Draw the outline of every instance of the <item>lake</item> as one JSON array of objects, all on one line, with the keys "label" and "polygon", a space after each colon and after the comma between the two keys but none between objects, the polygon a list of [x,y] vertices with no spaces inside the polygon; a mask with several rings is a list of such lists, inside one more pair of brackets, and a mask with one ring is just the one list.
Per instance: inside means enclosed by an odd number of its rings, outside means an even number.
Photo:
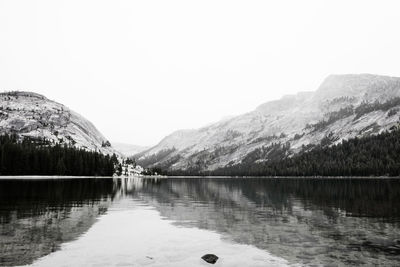
[{"label": "lake", "polygon": [[[166,179],[116,178],[2,179],[0,181],[0,266],[30,265],[35,266],[300,266],[321,265],[328,266],[371,265],[400,266],[400,179],[363,179],[223,178],[170,178]],[[207,253],[214,253],[220,258],[215,265],[210,265],[200,258]]]}]

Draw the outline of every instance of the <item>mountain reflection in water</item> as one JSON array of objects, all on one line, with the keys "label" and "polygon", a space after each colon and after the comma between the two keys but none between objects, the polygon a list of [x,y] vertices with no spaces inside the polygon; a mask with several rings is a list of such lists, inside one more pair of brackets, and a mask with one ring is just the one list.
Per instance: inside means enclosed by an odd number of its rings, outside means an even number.
[{"label": "mountain reflection in water", "polygon": [[400,180],[354,179],[239,179],[234,178],[218,179],[176,179],[162,180],[158,182],[144,181],[139,190],[127,190],[133,197],[142,199],[158,209],[163,216],[183,226],[192,226],[221,233],[225,238],[239,243],[250,244],[293,262],[300,262],[306,264],[339,264],[343,265],[376,264],[397,265],[400,261]]},{"label": "mountain reflection in water", "polygon": [[285,259],[292,263],[334,265],[398,265],[400,261],[400,180],[378,179],[276,179],[198,178],[142,179],[138,178],[122,179],[83,179],[19,180],[0,180],[0,265],[18,265],[30,263],[36,259],[59,249],[61,244],[77,239],[91,227],[99,216],[117,203],[124,203],[130,199],[156,209],[165,219],[172,220],[175,225],[198,228],[219,233],[226,241],[251,245]]},{"label": "mountain reflection in water", "polygon": [[98,215],[106,212],[114,193],[112,179],[28,179],[18,180],[0,180],[0,266],[19,265],[31,263],[34,259],[48,254],[58,249],[61,244],[76,239],[93,225]]}]

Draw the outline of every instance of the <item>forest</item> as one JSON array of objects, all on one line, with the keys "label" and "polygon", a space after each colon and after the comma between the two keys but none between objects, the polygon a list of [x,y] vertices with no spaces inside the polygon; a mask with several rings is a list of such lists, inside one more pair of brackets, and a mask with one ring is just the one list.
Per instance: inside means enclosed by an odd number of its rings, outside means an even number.
[{"label": "forest", "polygon": [[[377,135],[372,135],[365,137],[345,140],[338,144],[330,146],[322,143],[314,147],[309,151],[285,157],[273,157],[267,160],[261,162],[245,160],[238,164],[210,171],[201,172],[195,169],[184,171],[164,171],[163,174],[174,175],[207,175],[230,176],[400,176],[400,129],[395,127],[390,130]],[[279,154],[279,149],[274,148],[273,152]],[[282,149],[284,153],[284,146]]]},{"label": "forest", "polygon": [[0,175],[55,175],[78,176],[112,176],[114,172],[114,167],[118,162],[116,155],[111,156],[102,154],[97,152],[88,151],[70,146],[57,144],[53,145],[44,139],[21,138],[16,135],[0,135]]}]

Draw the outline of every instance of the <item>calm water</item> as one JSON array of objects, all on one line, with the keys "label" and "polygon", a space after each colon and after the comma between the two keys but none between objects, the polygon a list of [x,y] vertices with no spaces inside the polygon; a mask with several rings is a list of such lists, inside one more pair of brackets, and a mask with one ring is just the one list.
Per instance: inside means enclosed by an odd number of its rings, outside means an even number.
[{"label": "calm water", "polygon": [[48,179],[0,180],[0,266],[24,265],[43,266],[208,266],[199,258],[204,254],[213,253],[221,257],[215,266],[254,266],[321,265],[328,266],[373,265],[400,266],[400,180],[356,179],[197,179],[172,178],[168,179],[83,179]]}]

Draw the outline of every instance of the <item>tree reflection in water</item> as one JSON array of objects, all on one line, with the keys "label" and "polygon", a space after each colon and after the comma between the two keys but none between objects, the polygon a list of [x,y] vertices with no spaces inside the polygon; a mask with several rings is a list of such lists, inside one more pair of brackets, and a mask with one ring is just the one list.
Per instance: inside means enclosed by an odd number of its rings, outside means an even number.
[{"label": "tree reflection in water", "polygon": [[178,178],[155,181],[143,180],[140,188],[130,187],[129,191],[132,197],[143,199],[159,210],[162,215],[178,224],[206,229],[219,232],[226,238],[236,242],[253,245],[294,262],[302,262],[306,264],[354,264],[381,264],[396,265],[400,259],[400,181],[385,179],[262,179],[255,178],[247,179],[187,179]]},{"label": "tree reflection in water", "polygon": [[295,263],[331,265],[383,265],[396,266],[400,261],[400,180],[378,179],[283,179],[189,178],[149,179],[132,178],[128,179],[62,179],[0,180],[0,265],[16,265],[27,264],[38,258],[58,249],[62,243],[76,239],[84,233],[95,223],[98,216],[106,212],[114,203],[119,207],[125,203],[142,203],[157,209],[164,218],[173,220],[175,224],[199,228],[217,232],[225,239],[233,242],[252,245]]},{"label": "tree reflection in water", "polygon": [[28,264],[37,258],[48,254],[58,249],[61,244],[75,239],[88,230],[96,220],[97,216],[105,212],[114,196],[114,185],[112,179],[48,179],[0,180],[0,265],[6,266]]}]

